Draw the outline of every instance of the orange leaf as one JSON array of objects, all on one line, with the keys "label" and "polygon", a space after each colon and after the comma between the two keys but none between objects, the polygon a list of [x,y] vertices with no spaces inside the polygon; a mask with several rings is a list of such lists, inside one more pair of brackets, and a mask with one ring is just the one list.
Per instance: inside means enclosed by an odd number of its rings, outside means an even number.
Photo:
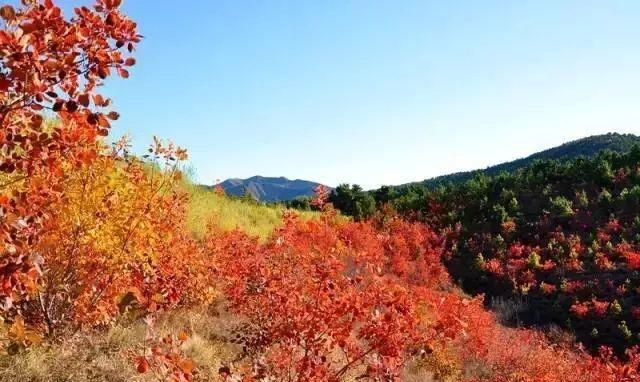
[{"label": "orange leaf", "polygon": [[104,98],[99,94],[97,94],[93,96],[93,100],[96,105],[99,106],[104,106]]},{"label": "orange leaf", "polygon": [[104,128],[108,128],[110,127],[110,123],[109,122],[105,116],[101,114],[99,114],[98,117],[98,122],[99,126]]},{"label": "orange leaf", "polygon": [[19,315],[11,326],[9,330],[9,337],[19,341],[21,341],[25,338],[26,332],[24,321]]},{"label": "orange leaf", "polygon": [[193,371],[195,367],[195,365],[193,361],[189,360],[184,360],[180,363],[180,367],[183,373],[187,374],[191,374]]}]

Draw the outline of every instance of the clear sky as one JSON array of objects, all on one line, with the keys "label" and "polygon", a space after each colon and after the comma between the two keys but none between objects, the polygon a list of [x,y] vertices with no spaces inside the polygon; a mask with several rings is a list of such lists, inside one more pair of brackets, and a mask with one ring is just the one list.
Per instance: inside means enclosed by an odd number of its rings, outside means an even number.
[{"label": "clear sky", "polygon": [[308,179],[334,186],[344,182],[361,184],[366,188],[408,182],[457,171],[483,167],[519,157],[584,136],[614,131],[640,134],[640,1],[539,1],[397,1],[295,0],[289,1],[125,0],[125,10],[138,22],[145,37],[137,54],[138,63],[129,80],[114,80],[107,88],[122,116],[112,134],[131,133],[137,148],[145,147],[152,135],[169,138],[188,149],[200,182],[211,184],[217,179],[258,175]]}]

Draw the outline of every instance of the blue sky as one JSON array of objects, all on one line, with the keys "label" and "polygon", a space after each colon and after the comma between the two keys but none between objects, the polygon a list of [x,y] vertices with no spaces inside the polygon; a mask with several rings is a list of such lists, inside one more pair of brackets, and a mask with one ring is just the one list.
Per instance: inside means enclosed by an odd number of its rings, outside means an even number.
[{"label": "blue sky", "polygon": [[259,175],[309,179],[335,186],[344,182],[361,184],[367,188],[407,182],[456,171],[478,168],[517,158],[576,138],[610,131],[640,133],[640,1],[351,1],[339,0],[317,1],[167,1],[125,0],[124,9],[138,22],[145,39],[136,55],[138,63],[128,81],[114,80],[106,87],[122,116],[112,134],[130,133],[139,151],[147,145],[152,135],[169,138],[188,149],[200,182],[211,184],[217,179]]}]

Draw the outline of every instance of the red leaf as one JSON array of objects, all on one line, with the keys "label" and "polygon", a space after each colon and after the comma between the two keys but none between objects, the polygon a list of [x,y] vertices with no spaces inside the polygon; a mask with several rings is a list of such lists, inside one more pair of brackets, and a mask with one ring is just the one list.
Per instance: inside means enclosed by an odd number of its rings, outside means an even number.
[{"label": "red leaf", "polygon": [[4,92],[8,91],[8,90],[11,85],[11,81],[10,81],[6,79],[0,79],[0,91]]},{"label": "red leaf", "polygon": [[89,114],[87,118],[87,122],[92,125],[96,125],[98,122],[98,118],[96,114],[94,113],[90,114]]},{"label": "red leaf", "polygon": [[108,68],[100,67],[98,70],[98,76],[102,79],[104,79],[109,76],[109,72]]},{"label": "red leaf", "polygon": [[70,100],[66,102],[65,106],[67,110],[68,111],[72,113],[78,110],[78,105],[75,101],[71,100]]},{"label": "red leaf", "polygon": [[81,94],[78,98],[78,103],[84,107],[88,107],[89,105],[90,100],[89,99],[89,95],[85,93],[86,94]]},{"label": "red leaf", "polygon": [[12,35],[3,30],[1,30],[0,33],[0,44],[9,44],[13,39]]},{"label": "red leaf", "polygon": [[27,23],[20,25],[20,27],[26,35],[27,34],[31,33],[39,29],[39,25],[35,22],[31,22],[33,23]]},{"label": "red leaf", "polygon": [[101,129],[98,129],[97,133],[99,134],[97,135],[104,136],[108,136],[108,129],[106,129],[100,128]]},{"label": "red leaf", "polygon": [[149,364],[146,358],[144,357],[138,357],[136,360],[136,368],[138,372],[142,374],[143,373],[147,372],[149,368]]}]

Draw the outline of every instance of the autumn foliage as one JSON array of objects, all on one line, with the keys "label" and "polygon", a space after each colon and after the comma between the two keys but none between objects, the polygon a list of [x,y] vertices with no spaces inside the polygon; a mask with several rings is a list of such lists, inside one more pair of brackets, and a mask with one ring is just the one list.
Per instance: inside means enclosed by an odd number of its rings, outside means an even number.
[{"label": "autumn foliage", "polygon": [[[44,271],[45,255],[35,250],[57,213],[52,207],[66,197],[63,184],[69,175],[80,167],[91,164],[100,153],[98,138],[107,135],[110,125],[108,119],[118,119],[115,111],[105,112],[111,102],[96,91],[108,76],[115,71],[123,77],[129,76],[125,67],[134,64],[135,60],[126,53],[132,52],[140,38],[136,31],[136,24],[117,11],[118,1],[98,1],[93,9],[76,7],[74,16],[70,21],[64,18],[59,7],[48,0],[43,2],[24,1],[22,7],[2,6],[0,15],[6,26],[0,33],[1,70],[0,75],[0,167],[2,183],[0,191],[2,252],[0,267],[0,297],[5,309],[20,312],[22,302],[34,300],[39,288],[40,277]],[[53,112],[59,123],[47,123],[45,110]]]},{"label": "autumn foliage", "polygon": [[596,158],[557,162],[553,161],[539,162],[514,173],[491,177],[480,176],[466,183],[435,191],[429,195],[430,203],[424,212],[424,217],[432,226],[457,230],[459,234],[448,246],[446,261],[451,272],[467,291],[521,301],[522,308],[518,315],[520,322],[536,325],[560,325],[571,331],[595,354],[601,345],[614,347],[619,355],[640,343],[638,317],[640,282],[638,270],[640,255],[640,148],[636,147],[626,153],[601,152]]},{"label": "autumn foliage", "polygon": [[379,381],[401,380],[410,364],[429,369],[439,380],[482,381],[631,381],[637,378],[638,356],[631,352],[628,365],[615,361],[608,350],[603,349],[603,357],[592,357],[573,348],[571,344],[551,345],[543,335],[532,331],[503,328],[484,307],[480,298],[470,299],[453,287],[440,260],[444,241],[423,225],[388,216],[368,222],[344,222],[328,209],[321,219],[304,222],[290,215],[267,243],[261,244],[239,232],[221,234],[213,230],[206,245],[218,268],[223,290],[231,303],[231,309],[246,320],[236,328],[233,340],[243,345],[244,352],[229,375],[241,376],[246,380],[335,381],[353,379]]},{"label": "autumn foliage", "polygon": [[[241,348],[235,360],[220,368],[219,378],[231,381],[338,381],[349,380],[392,381],[408,378],[412,370],[425,370],[440,381],[509,381],[518,382],[586,381],[637,381],[640,356],[631,348],[622,362],[605,347],[598,356],[588,355],[572,343],[553,343],[536,331],[504,328],[484,307],[482,297],[470,298],[454,286],[441,260],[460,231],[452,228],[436,232],[423,223],[408,222],[386,208],[368,221],[354,222],[339,215],[326,200],[329,191],[320,187],[314,203],[323,213],[313,220],[301,220],[294,212],[286,212],[281,226],[264,242],[238,230],[227,232],[212,224],[204,240],[196,240],[186,227],[188,195],[182,186],[180,163],[186,159],[185,150],[155,138],[145,156],[131,155],[126,138],[109,145],[103,140],[118,115],[98,89],[112,73],[126,79],[135,60],[131,55],[140,39],[135,23],[119,12],[119,0],[98,0],[92,8],[77,7],[69,20],[51,0],[23,1],[20,7],[5,5],[0,10],[5,27],[0,31],[0,330],[3,351],[13,354],[45,342],[53,343],[82,330],[101,330],[122,319],[144,320],[148,328],[141,347],[128,350],[132,367],[159,380],[188,381],[198,377],[198,365],[184,353],[187,331],[160,336],[153,326],[155,312],[208,305],[216,299],[224,301],[238,320],[228,340]],[[491,257],[481,269],[525,283],[531,267],[538,273],[550,266],[546,258],[513,241],[506,252],[517,268]],[[603,315],[612,313],[612,304],[595,298],[581,300],[571,308],[574,315]],[[640,259],[635,247],[621,243],[606,249],[632,270],[640,267]],[[625,226],[612,219],[597,235],[602,245]],[[582,252],[582,243],[557,231],[555,242]],[[501,226],[507,236],[517,231],[512,221],[505,221]],[[569,255],[562,267],[582,266]],[[538,287],[552,295],[557,285],[550,283]],[[596,254],[595,264],[605,268],[612,265]]]},{"label": "autumn foliage", "polygon": [[135,60],[131,55],[141,37],[136,31],[136,24],[118,11],[119,1],[99,1],[91,8],[76,8],[72,19],[65,19],[60,8],[48,1],[24,1],[20,8],[4,5],[0,10],[5,27],[0,33],[0,160],[0,301],[2,305],[1,340],[10,352],[89,327],[109,324],[119,315],[132,310],[143,314],[188,303],[204,303],[213,296],[213,288],[202,283],[208,278],[199,247],[185,228],[186,194],[179,189],[180,178],[179,163],[187,157],[184,150],[156,139],[144,159],[129,155],[126,139],[109,146],[100,139],[108,134],[111,120],[118,119],[118,113],[110,109],[111,101],[97,91],[112,73],[126,79]]}]

